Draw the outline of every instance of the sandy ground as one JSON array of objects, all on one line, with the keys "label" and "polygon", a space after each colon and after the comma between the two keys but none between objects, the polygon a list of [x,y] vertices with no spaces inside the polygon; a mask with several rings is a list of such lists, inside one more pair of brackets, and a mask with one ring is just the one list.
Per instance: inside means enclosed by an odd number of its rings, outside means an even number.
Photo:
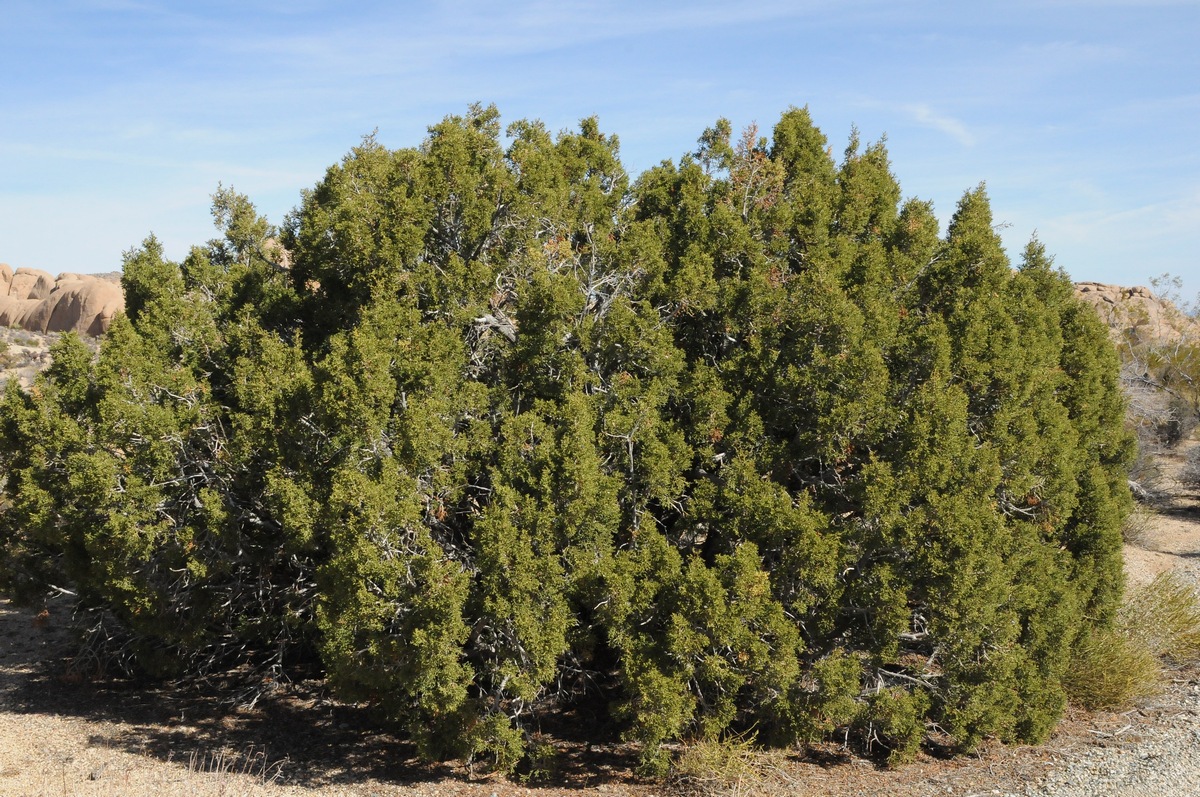
[{"label": "sandy ground", "polygon": [[1176,478],[1183,466],[1187,453],[1200,444],[1194,440],[1165,454],[1161,458],[1163,498],[1155,513],[1149,520],[1147,529],[1135,545],[1126,545],[1125,554],[1127,586],[1133,588],[1149,582],[1160,573],[1171,569],[1184,574],[1200,582],[1200,488],[1182,484]]},{"label": "sandy ground", "polygon": [[[412,797],[546,795],[661,795],[663,784],[640,782],[629,774],[634,760],[629,749],[568,748],[556,778],[542,786],[473,776],[461,766],[421,766],[404,741],[380,732],[360,710],[328,700],[319,684],[301,684],[250,711],[239,711],[173,690],[117,681],[81,682],[65,666],[70,642],[59,606],[42,615],[0,602],[0,795],[17,797],[115,794],[153,797],[229,795],[306,795],[310,797]],[[893,773],[832,746],[800,758],[779,757],[750,793],[931,797],[935,795],[1037,794],[1046,777],[1099,748],[1135,744],[1140,736],[1173,731],[1186,694],[1197,686],[1197,673],[1179,672],[1173,690],[1130,711],[1114,713],[1069,712],[1052,739],[1041,747],[988,746],[977,754],[944,761],[923,754],[915,764]],[[1171,479],[1183,462],[1183,451],[1168,456],[1164,469],[1170,495],[1125,556],[1129,586],[1148,583],[1158,573],[1172,568],[1200,580],[1200,493]]]}]

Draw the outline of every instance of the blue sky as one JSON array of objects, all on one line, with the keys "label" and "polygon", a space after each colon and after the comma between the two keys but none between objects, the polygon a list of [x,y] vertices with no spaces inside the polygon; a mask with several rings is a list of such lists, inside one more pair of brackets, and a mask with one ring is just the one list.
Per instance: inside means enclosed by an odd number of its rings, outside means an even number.
[{"label": "blue sky", "polygon": [[0,261],[52,271],[105,271],[120,268],[121,254],[153,231],[176,258],[213,235],[208,201],[219,181],[249,195],[274,223],[367,132],[391,147],[416,146],[429,125],[476,102],[496,103],[506,121],[539,117],[552,129],[564,129],[593,114],[621,140],[623,162],[631,174],[694,149],[697,136],[722,115],[739,128],[755,121],[767,132],[786,107],[806,105],[839,154],[854,124],[867,142],[884,135],[904,194],[933,200],[944,225],[963,191],[985,180],[1011,256],[1036,232],[1074,279],[1141,285],[1164,271],[1183,277],[1185,299],[1200,289],[1200,0],[1017,0],[1013,2],[651,2],[402,2],[75,0],[0,1]]}]

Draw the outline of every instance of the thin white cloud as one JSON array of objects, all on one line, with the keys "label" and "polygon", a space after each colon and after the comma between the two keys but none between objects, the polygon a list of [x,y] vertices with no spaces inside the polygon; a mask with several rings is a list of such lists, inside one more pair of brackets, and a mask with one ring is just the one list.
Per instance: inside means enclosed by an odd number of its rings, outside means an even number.
[{"label": "thin white cloud", "polygon": [[975,137],[961,120],[951,116],[937,112],[928,103],[917,103],[900,106],[900,109],[921,125],[941,132],[952,138],[965,147],[972,147],[975,142]]},{"label": "thin white cloud", "polygon": [[[821,16],[837,7],[822,0],[803,3],[773,2],[748,7],[719,3],[700,3],[683,6],[619,4],[618,8],[583,2],[534,2],[513,7],[491,3],[445,3],[433,6],[424,16],[415,18],[407,10],[395,16],[375,16],[368,24],[352,17],[317,33],[289,34],[266,31],[230,38],[227,30],[213,31],[212,45],[231,52],[262,54],[300,63],[360,74],[383,73],[421,69],[429,72],[434,64],[491,56],[511,57],[591,46],[604,42],[706,29],[754,25]],[[598,50],[596,57],[604,60],[605,53]]]},{"label": "thin white cloud", "polygon": [[789,19],[805,19],[838,10],[837,4],[824,0],[810,0],[810,2],[767,2],[750,5],[719,2],[699,2],[684,4],[640,3],[599,4],[592,2],[543,2],[527,3],[514,15],[507,6],[484,2],[470,4],[448,3],[439,6],[443,12],[440,21],[449,30],[468,28],[474,38],[482,32],[486,38],[512,43],[502,32],[513,31],[519,39],[527,37],[557,47],[602,39],[623,38],[669,32],[751,25]]},{"label": "thin white cloud", "polygon": [[1122,46],[1066,40],[1057,40],[1031,44],[1026,44],[1018,48],[1017,55],[1021,60],[1030,60],[1043,64],[1050,62],[1068,65],[1074,67],[1090,66],[1100,62],[1110,62],[1122,60],[1129,56],[1129,50]]},{"label": "thin white cloud", "polygon": [[1195,238],[1200,226],[1200,189],[1191,194],[1176,197],[1163,201],[1122,208],[1105,207],[1093,210],[1064,214],[1048,219],[1042,226],[1048,233],[1070,242],[1094,242],[1120,240],[1120,245],[1124,247],[1136,242],[1180,237]]},{"label": "thin white cloud", "polygon": [[1078,280],[1094,280],[1128,285],[1147,284],[1149,279],[1166,272],[1182,278],[1182,296],[1189,298],[1197,296],[1200,291],[1200,260],[1197,255],[1197,232],[1200,228],[1200,189],[1192,193],[1162,201],[1123,208],[1112,205],[1103,208],[1042,219],[1038,226],[1039,236],[1057,256],[1056,261]]},{"label": "thin white cloud", "polygon": [[138,2],[134,0],[84,0],[76,5],[86,10],[106,12],[126,12],[162,14],[166,12],[158,5],[148,2]]},{"label": "thin white cloud", "polygon": [[1132,100],[1109,107],[1103,116],[1105,120],[1116,119],[1134,119],[1141,120],[1146,124],[1153,124],[1151,120],[1156,118],[1169,122],[1200,118],[1200,92],[1193,92],[1155,96],[1140,96]]}]

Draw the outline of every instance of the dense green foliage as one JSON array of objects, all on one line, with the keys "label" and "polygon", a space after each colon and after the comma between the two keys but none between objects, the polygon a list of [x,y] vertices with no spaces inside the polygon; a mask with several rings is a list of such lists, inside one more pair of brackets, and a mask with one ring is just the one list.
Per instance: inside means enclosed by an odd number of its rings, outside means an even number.
[{"label": "dense green foliage", "polygon": [[788,110],[767,141],[752,129],[735,142],[725,120],[703,134],[697,153],[653,168],[631,183],[594,119],[555,137],[534,121],[501,128],[494,108],[435,124],[420,148],[390,151],[368,137],[327,173],[277,232],[232,190],[218,191],[213,214],[224,237],[169,263],[152,237],[125,258],[127,305],[94,361],[83,343],[66,336],[31,392],[10,388],[0,409],[0,444],[8,505],[0,518],[0,564],[7,589],[29,597],[57,584],[126,631],[142,668],[176,674],[317,656],[340,695],[372,702],[412,732],[428,755],[486,757],[505,769],[519,761],[537,717],[587,693],[599,699],[645,751],[646,767],[661,766],[663,741],[754,728],[759,738],[785,744],[850,728],[906,757],[933,722],[965,749],[984,736],[1035,741],[1046,736],[1064,706],[1063,677],[1075,642],[1110,623],[1121,593],[1120,528],[1129,500],[1116,359],[1104,330],[1035,240],[1014,271],[999,243],[983,187],[965,193],[943,238],[929,203],[902,199],[883,145],[851,140],[839,165],[805,110]]}]

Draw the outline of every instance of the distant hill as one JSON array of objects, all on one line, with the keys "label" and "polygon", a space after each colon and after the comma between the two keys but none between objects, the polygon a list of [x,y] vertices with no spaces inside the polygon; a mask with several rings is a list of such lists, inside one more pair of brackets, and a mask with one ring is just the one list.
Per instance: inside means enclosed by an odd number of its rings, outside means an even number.
[{"label": "distant hill", "polygon": [[1115,340],[1144,345],[1174,343],[1184,339],[1195,341],[1200,340],[1200,323],[1185,314],[1171,302],[1160,298],[1147,287],[1124,287],[1093,282],[1080,282],[1075,284],[1076,296],[1095,307],[1102,320],[1109,326]]}]

